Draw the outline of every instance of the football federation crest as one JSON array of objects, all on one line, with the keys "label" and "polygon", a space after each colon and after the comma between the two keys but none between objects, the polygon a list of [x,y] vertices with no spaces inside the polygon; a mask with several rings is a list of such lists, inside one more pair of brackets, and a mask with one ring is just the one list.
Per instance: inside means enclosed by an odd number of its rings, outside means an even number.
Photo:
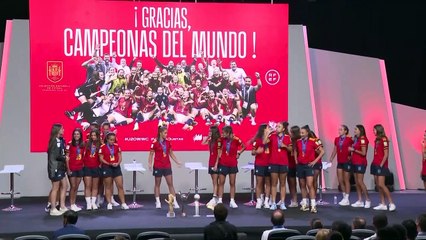
[{"label": "football federation crest", "polygon": [[48,80],[54,83],[56,83],[62,80],[63,76],[63,62],[61,61],[47,61],[47,76]]}]

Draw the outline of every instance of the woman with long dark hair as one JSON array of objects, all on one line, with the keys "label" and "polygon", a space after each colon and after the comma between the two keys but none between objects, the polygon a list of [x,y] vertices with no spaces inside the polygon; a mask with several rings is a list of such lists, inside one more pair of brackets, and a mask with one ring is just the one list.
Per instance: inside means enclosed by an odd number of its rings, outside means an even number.
[{"label": "woman with long dark hair", "polygon": [[316,205],[316,190],[314,182],[315,168],[314,169],[315,164],[319,161],[324,154],[324,150],[317,140],[309,137],[310,131],[309,127],[307,125],[301,128],[301,138],[297,142],[297,151],[295,152],[297,161],[297,175],[299,179],[299,182],[302,195],[301,210],[304,211],[309,211],[309,202],[307,197],[309,192],[309,194],[311,209],[312,214],[317,212]]},{"label": "woman with long dark hair", "polygon": [[218,196],[218,203],[222,203],[222,199],[224,191],[224,185],[226,180],[226,176],[229,175],[230,193],[230,208],[239,208],[235,201],[235,187],[236,175],[238,171],[238,159],[243,151],[245,150],[245,146],[243,142],[239,138],[234,135],[233,130],[231,126],[225,126],[222,130],[221,146],[223,146],[219,150],[219,157],[216,162],[214,169],[218,170],[219,177]]},{"label": "woman with long dark hair", "polygon": [[279,122],[276,126],[276,132],[271,133],[269,129],[266,130],[264,142],[265,144],[269,144],[271,154],[268,168],[271,175],[271,195],[272,203],[270,207],[271,210],[277,210],[276,196],[278,191],[277,188],[278,181],[280,185],[280,209],[286,210],[285,202],[286,190],[286,184],[288,169],[288,153],[292,151],[292,144],[290,136],[288,134],[288,122]]},{"label": "woman with long dark hair", "polygon": [[148,162],[149,168],[153,173],[155,180],[154,192],[156,201],[156,208],[159,209],[161,208],[160,194],[160,189],[162,177],[164,176],[170,193],[174,198],[173,204],[176,209],[180,208],[176,199],[176,194],[175,189],[173,184],[173,180],[170,157],[180,168],[182,164],[176,157],[172,149],[171,141],[167,139],[168,130],[166,126],[159,126],[156,139],[152,142],[150,150]]},{"label": "woman with long dark hair", "polygon": [[87,140],[85,147],[84,162],[84,179],[83,177],[85,189],[84,191],[86,203],[86,210],[95,210],[99,208],[96,203],[100,178],[100,169],[99,150],[101,145],[100,136],[100,131],[96,129],[91,131]]},{"label": "woman with long dark hair", "polygon": [[[270,174],[268,169],[270,157],[270,147],[268,143],[264,144],[263,140],[269,136],[264,135],[269,132],[265,131],[269,126],[266,124],[262,124],[258,126],[258,130],[256,134],[251,141],[252,147],[252,155],[255,156],[255,163],[254,161],[256,180],[256,195],[257,199],[256,204],[256,209],[261,209],[263,205],[265,208],[269,208],[269,202],[271,182],[270,181]],[[265,197],[263,202],[262,194]]]},{"label": "woman with long dark hair", "polygon": [[66,161],[68,177],[70,182],[70,190],[69,195],[70,205],[70,209],[77,212],[82,209],[76,205],[77,192],[83,176],[83,171],[84,163],[83,165],[84,149],[84,144],[82,131],[80,128],[76,128],[73,132],[72,139],[73,140],[69,141],[66,147]]},{"label": "woman with long dark hair", "polygon": [[[370,172],[374,177],[375,183],[379,191],[380,199],[380,204],[373,209],[376,210],[384,210],[395,211],[396,207],[392,200],[390,192],[388,188],[385,184],[385,177],[390,174],[388,166],[389,146],[389,142],[387,137],[385,133],[384,127],[380,124],[375,124],[373,131],[376,138],[375,140],[374,155],[373,161],[370,167]],[[385,202],[385,197],[389,202],[389,209]]]},{"label": "woman with long dark hair", "polygon": [[349,198],[350,188],[350,176],[352,169],[352,165],[351,163],[349,147],[351,147],[353,143],[352,139],[349,135],[349,128],[345,125],[341,125],[338,130],[339,136],[335,138],[333,151],[330,157],[329,162],[331,163],[337,154],[337,172],[338,182],[343,195],[342,199],[339,203],[339,205],[344,206],[349,206],[350,204]]},{"label": "woman with long dark hair", "polygon": [[298,207],[297,194],[297,190],[296,169],[296,164],[295,153],[297,150],[296,145],[297,147],[297,141],[301,138],[300,131],[300,127],[298,126],[292,126],[290,130],[290,134],[293,148],[291,152],[289,152],[289,168],[287,176],[287,181],[289,189],[289,191],[291,199],[290,205],[287,206],[291,208]]},{"label": "woman with long dark hair", "polygon": [[214,167],[218,157],[218,152],[221,147],[221,138],[220,140],[221,135],[218,127],[214,125],[215,126],[210,126],[209,132],[208,136],[204,138],[202,144],[204,145],[208,145],[209,147],[209,151],[208,172],[210,175],[212,180],[213,190],[213,196],[211,200],[207,203],[208,206],[212,206],[212,207],[216,205],[218,200],[218,175],[217,168],[215,171]]},{"label": "woman with long dark hair", "polygon": [[[49,198],[48,209],[50,204],[50,216],[57,216],[61,215],[68,210],[65,206],[66,193],[68,186],[66,176],[66,160],[67,158],[65,154],[65,141],[63,138],[64,129],[62,125],[57,123],[52,126],[49,139],[47,152],[48,156],[48,176],[52,184],[52,186],[49,194]],[[59,194],[59,199],[60,209],[56,209],[55,204]]]},{"label": "woman with long dark hair", "polygon": [[[367,157],[366,159],[367,154],[369,141],[366,136],[365,129],[363,125],[356,125],[354,130],[354,134],[353,145],[348,149],[352,153],[351,162],[355,180],[358,199],[355,203],[351,204],[352,207],[358,207],[371,208],[371,202],[368,193],[367,188],[364,182],[364,175],[366,170],[367,164]],[[364,194],[365,202],[361,199]]]},{"label": "woman with long dark hair", "polygon": [[125,202],[125,198],[123,184],[123,178],[121,169],[120,165],[122,161],[121,149],[116,142],[116,136],[114,132],[109,132],[106,136],[106,143],[100,147],[99,154],[99,158],[102,165],[102,172],[105,189],[105,193],[106,201],[108,202],[107,207],[108,211],[113,209],[112,199],[113,191],[114,182],[117,188],[119,197],[121,204],[121,209],[125,210],[129,209],[128,205]]}]

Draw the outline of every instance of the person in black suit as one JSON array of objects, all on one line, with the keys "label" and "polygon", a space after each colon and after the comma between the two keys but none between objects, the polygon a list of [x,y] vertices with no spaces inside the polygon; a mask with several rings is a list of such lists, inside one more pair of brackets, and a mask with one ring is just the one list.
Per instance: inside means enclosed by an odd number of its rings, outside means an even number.
[{"label": "person in black suit", "polygon": [[75,226],[77,222],[78,218],[78,213],[72,210],[67,210],[63,215],[63,228],[61,228],[57,230],[53,233],[53,239],[55,240],[60,236],[70,234],[85,234],[85,231]]},{"label": "person in black suit", "polygon": [[220,203],[215,206],[214,211],[215,221],[211,223],[204,228],[204,240],[212,240],[216,239],[231,240],[236,240],[238,239],[237,235],[237,231],[236,227],[232,224],[226,221],[226,218],[228,214],[228,211],[224,204]]}]

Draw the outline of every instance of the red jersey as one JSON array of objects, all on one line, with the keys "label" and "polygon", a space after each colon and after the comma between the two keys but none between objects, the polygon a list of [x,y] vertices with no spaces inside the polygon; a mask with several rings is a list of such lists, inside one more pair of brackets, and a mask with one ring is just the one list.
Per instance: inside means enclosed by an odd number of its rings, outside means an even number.
[{"label": "red jersey", "polygon": [[198,100],[201,95],[204,91],[204,89],[202,88],[192,88],[191,91],[192,95],[193,93],[194,107],[197,108],[201,108],[203,104],[201,104]]},{"label": "red jersey", "polygon": [[363,156],[355,151],[355,150],[360,151],[362,151],[362,147],[364,147],[366,148],[366,152],[367,154],[369,141],[365,136],[362,136],[357,139],[358,138],[354,138],[354,142],[353,145],[354,150],[352,153],[352,164],[357,165],[362,165],[366,166],[367,164],[367,160],[366,156]]},{"label": "red jersey", "polygon": [[[379,139],[376,139],[375,141],[374,156],[373,160],[372,165],[380,166],[381,163],[384,157],[384,153],[386,149],[387,151],[389,147],[389,142],[387,138],[388,137],[383,137]],[[386,159],[384,165],[383,163],[383,167],[388,167],[388,159]]]},{"label": "red jersey", "polygon": [[166,169],[171,168],[170,156],[169,156],[171,148],[171,142],[168,140],[163,140],[162,142],[158,141],[156,139],[152,142],[151,146],[150,151],[154,152],[154,165],[153,163],[154,168],[159,169]]},{"label": "red jersey", "polygon": [[236,102],[234,98],[230,98],[228,97],[227,99],[223,99],[221,102],[222,107],[223,111],[223,113],[225,116],[232,115],[234,110],[236,107]]},{"label": "red jersey", "polygon": [[104,144],[100,147],[99,152],[100,155],[103,155],[104,162],[105,161],[112,164],[113,163],[118,163],[119,161],[119,153],[121,153],[121,150],[118,144],[114,143],[111,147],[109,144]]},{"label": "red jersey", "polygon": [[69,141],[66,147],[66,153],[70,154],[69,155],[69,170],[72,171],[78,171],[82,169],[84,165],[83,163],[84,147],[85,146],[73,146],[71,141]]},{"label": "red jersey", "polygon": [[221,147],[221,140],[220,138],[213,142],[209,142],[209,150],[210,154],[209,157],[209,161],[208,166],[210,167],[214,167],[215,164],[218,156],[218,151]]},{"label": "red jersey", "polygon": [[[173,109],[175,112],[176,113],[185,115],[185,116],[190,114],[192,110],[192,104],[185,104],[185,101],[182,99],[178,99],[173,107]],[[189,98],[188,101],[190,100]]]},{"label": "red jersey", "polygon": [[347,163],[350,159],[349,160],[350,156],[349,146],[350,148],[353,144],[353,141],[351,137],[347,136],[343,136],[345,137],[336,137],[334,143],[337,152],[337,162],[340,163]]},{"label": "red jersey", "polygon": [[124,97],[120,97],[118,100],[118,104],[116,108],[115,107],[115,112],[119,113],[125,117],[130,117],[131,115],[133,101],[131,98],[125,99]]},{"label": "red jersey", "polygon": [[97,144],[92,144],[92,145],[85,148],[84,161],[84,165],[89,168],[95,168],[100,166],[99,153],[98,149],[96,145]]},{"label": "red jersey", "polygon": [[147,85],[140,85],[135,89],[134,94],[136,96],[146,96],[148,91],[150,90],[149,86]]},{"label": "red jersey", "polygon": [[259,147],[263,147],[264,151],[255,155],[255,166],[268,166],[271,154],[270,153],[270,149],[269,144],[263,144],[263,139],[261,138],[259,138],[255,140],[252,145],[253,147],[253,151],[256,151]]},{"label": "red jersey", "polygon": [[215,115],[219,114],[220,110],[219,112],[219,106],[218,102],[216,98],[212,99],[208,98],[210,99],[205,100],[207,101],[207,108],[210,112],[211,113]]},{"label": "red jersey", "polygon": [[299,164],[308,164],[313,161],[314,161],[316,157],[315,158],[316,150],[321,147],[320,142],[313,138],[309,138],[307,139],[299,139],[297,142],[297,147],[298,157],[297,159]]},{"label": "red jersey", "polygon": [[283,165],[287,166],[289,165],[288,152],[283,146],[285,145],[290,146],[292,145],[291,139],[289,135],[283,133],[281,137],[276,133],[274,133],[270,135],[269,139],[269,143],[271,151],[271,155],[270,164],[273,165]]},{"label": "red jersey", "polygon": [[137,102],[141,111],[144,113],[149,113],[153,111],[156,107],[157,104],[153,98],[152,99],[148,99],[144,97],[141,97]]},{"label": "red jersey", "polygon": [[176,83],[177,84],[171,83],[169,85],[169,91],[172,93],[175,89],[182,88],[182,86],[180,84]]},{"label": "red jersey", "polygon": [[222,152],[220,157],[219,164],[223,166],[230,167],[237,167],[238,163],[237,157],[238,149],[243,146],[242,140],[235,136],[231,139],[223,138],[220,139],[221,143],[222,149],[221,147]]}]

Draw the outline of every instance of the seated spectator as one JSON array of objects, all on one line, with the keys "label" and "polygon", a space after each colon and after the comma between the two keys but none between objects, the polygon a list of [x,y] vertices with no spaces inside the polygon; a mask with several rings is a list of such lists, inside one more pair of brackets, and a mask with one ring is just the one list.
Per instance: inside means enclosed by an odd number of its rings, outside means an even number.
[{"label": "seated spectator", "polygon": [[235,226],[226,221],[227,216],[228,214],[228,210],[221,202],[214,207],[214,213],[215,221],[211,223],[204,228],[204,239],[207,240],[215,240],[219,239],[228,240],[236,240],[238,239],[237,234],[237,230]]},{"label": "seated spectator", "polygon": [[403,225],[399,224],[395,224],[391,226],[393,227],[392,228],[396,230],[398,234],[397,235],[397,236],[392,239],[396,240],[406,240],[407,238],[407,231],[405,227]]},{"label": "seated spectator", "polygon": [[366,227],[366,222],[365,218],[359,217],[355,217],[353,220],[352,225],[352,229],[365,229]]},{"label": "seated spectator", "polygon": [[78,213],[72,210],[67,210],[63,215],[63,228],[56,230],[53,235],[53,239],[56,239],[60,236],[68,234],[85,234],[85,231],[75,226],[77,222],[78,218]]},{"label": "seated spectator", "polygon": [[328,234],[329,236],[330,230],[328,229],[320,229],[317,233],[315,237],[316,240],[327,240]]},{"label": "seated spectator", "polygon": [[375,229],[376,233],[370,237],[363,240],[372,240],[376,239],[378,230],[379,230],[387,226],[388,224],[388,220],[386,215],[382,214],[378,214],[373,217],[373,225]]},{"label": "seated spectator", "polygon": [[404,220],[402,223],[402,225],[406,228],[407,232],[407,239],[410,240],[415,240],[415,237],[416,239],[418,233],[417,231],[417,227],[415,221],[414,221],[410,219],[408,220]]},{"label": "seated spectator", "polygon": [[320,219],[318,218],[313,218],[310,223],[311,229],[322,229],[323,227],[323,225]]},{"label": "seated spectator", "polygon": [[397,230],[392,227],[383,227],[377,231],[377,238],[376,236],[375,240],[396,240],[398,234]]},{"label": "seated spectator", "polygon": [[341,233],[336,231],[330,231],[329,235],[327,236],[327,240],[343,240],[343,237]]},{"label": "seated spectator", "polygon": [[274,227],[270,230],[267,230],[263,232],[261,239],[262,240],[267,240],[270,233],[278,229],[285,229],[284,227],[285,217],[283,211],[279,209],[272,211],[271,220],[271,222],[273,226]]},{"label": "seated spectator", "polygon": [[336,231],[340,233],[343,237],[344,240],[350,240],[350,238],[352,234],[352,230],[350,225],[342,221],[335,221],[332,223],[332,227],[331,229],[332,231]]},{"label": "seated spectator", "polygon": [[426,214],[423,214],[419,215],[416,222],[417,226],[418,235],[416,236],[426,236]]}]

